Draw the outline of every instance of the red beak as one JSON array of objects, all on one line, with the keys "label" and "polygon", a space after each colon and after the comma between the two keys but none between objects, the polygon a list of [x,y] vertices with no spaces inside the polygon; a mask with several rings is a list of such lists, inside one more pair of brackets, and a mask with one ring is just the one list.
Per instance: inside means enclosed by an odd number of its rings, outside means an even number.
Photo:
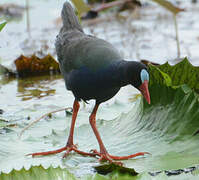
[{"label": "red beak", "polygon": [[148,82],[146,79],[139,88],[138,88],[141,92],[144,97],[148,103],[149,105],[150,103],[150,96],[148,88]]}]

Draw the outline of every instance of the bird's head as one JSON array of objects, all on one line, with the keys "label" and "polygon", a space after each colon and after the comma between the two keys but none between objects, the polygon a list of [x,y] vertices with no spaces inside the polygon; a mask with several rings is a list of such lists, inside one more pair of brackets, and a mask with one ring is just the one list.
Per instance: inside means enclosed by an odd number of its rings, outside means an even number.
[{"label": "bird's head", "polygon": [[147,67],[143,64],[139,62],[131,62],[128,66],[127,71],[127,75],[131,85],[132,85],[140,91],[148,103],[149,105],[150,103],[150,94],[148,89],[149,77],[149,73]]}]

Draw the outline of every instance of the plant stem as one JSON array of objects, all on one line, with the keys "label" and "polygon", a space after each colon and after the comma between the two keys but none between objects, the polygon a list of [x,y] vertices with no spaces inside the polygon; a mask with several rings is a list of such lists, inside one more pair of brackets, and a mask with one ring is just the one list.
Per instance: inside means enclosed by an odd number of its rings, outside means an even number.
[{"label": "plant stem", "polygon": [[64,111],[66,111],[70,109],[73,109],[69,107],[67,108],[65,108],[52,111],[47,113],[43,115],[37,119],[28,124],[25,128],[24,127],[20,133],[19,133],[18,137],[21,138],[21,137],[25,130],[26,130],[31,127],[31,126],[39,121],[47,116],[51,115],[50,114],[62,111],[66,110]]},{"label": "plant stem", "polygon": [[30,26],[30,22],[29,9],[29,0],[26,0],[26,22],[27,30],[29,38],[31,37]]},{"label": "plant stem", "polygon": [[173,17],[174,17],[174,21],[175,29],[176,37],[177,51],[177,58],[180,58],[180,53],[181,55],[180,50],[180,46],[179,37],[178,30],[177,17],[176,16],[178,15],[174,14]]}]

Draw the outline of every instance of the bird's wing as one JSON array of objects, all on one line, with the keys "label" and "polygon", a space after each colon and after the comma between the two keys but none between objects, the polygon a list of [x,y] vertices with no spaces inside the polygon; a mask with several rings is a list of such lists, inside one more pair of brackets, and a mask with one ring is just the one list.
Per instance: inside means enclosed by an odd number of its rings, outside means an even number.
[{"label": "bird's wing", "polygon": [[[118,51],[109,43],[101,39],[96,38],[92,36],[88,36],[82,33],[73,32],[73,38],[66,38],[65,42],[60,43],[56,43],[56,47],[59,61],[62,65],[61,65],[63,70],[67,73],[74,69],[77,69],[82,67],[86,67],[93,71],[95,71],[110,64],[111,62],[122,59]],[[62,40],[63,42],[63,37]]]}]

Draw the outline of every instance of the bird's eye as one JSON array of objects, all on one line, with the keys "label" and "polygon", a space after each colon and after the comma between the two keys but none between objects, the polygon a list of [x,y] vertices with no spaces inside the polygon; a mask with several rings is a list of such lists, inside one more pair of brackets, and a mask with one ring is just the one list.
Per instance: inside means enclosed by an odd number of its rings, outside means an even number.
[{"label": "bird's eye", "polygon": [[149,76],[148,72],[144,69],[142,69],[140,74],[142,83],[146,80],[149,81]]}]

